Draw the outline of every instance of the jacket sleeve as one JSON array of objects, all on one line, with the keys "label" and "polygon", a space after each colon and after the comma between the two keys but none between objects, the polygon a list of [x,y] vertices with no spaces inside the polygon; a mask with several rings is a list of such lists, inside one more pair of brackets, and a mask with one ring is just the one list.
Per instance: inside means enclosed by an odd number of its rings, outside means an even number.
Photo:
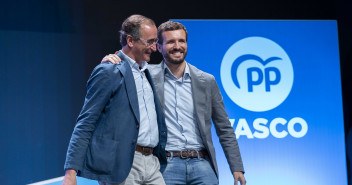
[{"label": "jacket sleeve", "polygon": [[228,162],[232,173],[239,171],[244,172],[241,156],[237,140],[234,131],[233,127],[232,127],[227,114],[224,107],[223,98],[221,94],[218,86],[213,76],[212,75],[210,80],[211,88],[211,94],[212,102],[211,100],[212,105],[211,106],[212,118],[216,131]]},{"label": "jacket sleeve", "polygon": [[65,165],[64,166],[65,170],[70,168],[81,171],[82,169],[85,158],[87,149],[98,120],[113,92],[113,80],[119,80],[113,74],[113,64],[99,64],[93,71],[87,83],[87,92],[84,104],[80,114],[77,119],[77,122],[72,135],[68,148]]}]

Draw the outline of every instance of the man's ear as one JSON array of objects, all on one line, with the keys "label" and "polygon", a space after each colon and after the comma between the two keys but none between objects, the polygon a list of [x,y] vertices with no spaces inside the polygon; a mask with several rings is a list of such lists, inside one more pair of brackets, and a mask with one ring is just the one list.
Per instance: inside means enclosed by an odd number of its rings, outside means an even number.
[{"label": "man's ear", "polygon": [[157,49],[161,54],[162,52],[162,48],[160,44],[158,42],[157,45]]},{"label": "man's ear", "polygon": [[133,47],[134,43],[133,45],[133,37],[131,35],[127,35],[126,39],[127,43],[127,44],[129,47]]}]

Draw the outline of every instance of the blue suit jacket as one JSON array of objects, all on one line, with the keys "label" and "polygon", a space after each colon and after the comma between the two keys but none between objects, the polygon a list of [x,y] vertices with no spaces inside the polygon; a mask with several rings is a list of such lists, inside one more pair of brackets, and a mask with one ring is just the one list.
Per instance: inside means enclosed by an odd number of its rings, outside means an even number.
[{"label": "blue suit jacket", "polygon": [[[123,55],[118,55],[122,60],[121,65],[117,65],[109,63],[104,63],[97,66],[92,73],[87,84],[87,93],[84,104],[73,132],[68,149],[65,165],[65,169],[71,168],[79,171],[77,175],[87,178],[112,183],[120,183],[125,180],[130,171],[132,164],[138,136],[140,120],[138,100],[134,78],[130,67],[127,61],[125,61]],[[160,163],[166,163],[165,149],[166,141],[166,127],[163,114],[152,80],[148,71],[146,71],[146,75],[153,90],[159,131],[159,144],[154,148],[154,153],[159,159]]]}]

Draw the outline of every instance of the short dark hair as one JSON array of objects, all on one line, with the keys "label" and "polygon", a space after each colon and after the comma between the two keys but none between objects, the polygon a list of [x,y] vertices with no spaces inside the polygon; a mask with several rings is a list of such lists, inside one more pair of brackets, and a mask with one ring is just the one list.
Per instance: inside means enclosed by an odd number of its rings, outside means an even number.
[{"label": "short dark hair", "polygon": [[170,21],[169,21],[162,23],[158,28],[157,36],[158,38],[158,43],[161,44],[162,44],[163,40],[162,35],[163,32],[168,31],[180,30],[181,29],[185,31],[186,36],[186,40],[187,42],[188,34],[188,33],[184,25],[178,22]]},{"label": "short dark hair", "polygon": [[127,43],[127,41],[126,39],[128,35],[130,35],[135,39],[139,39],[140,37],[140,28],[143,23],[148,23],[154,25],[155,25],[155,22],[151,19],[141,15],[139,15],[135,14],[137,15],[132,15],[125,20],[122,24],[120,32],[120,43],[123,48]]}]

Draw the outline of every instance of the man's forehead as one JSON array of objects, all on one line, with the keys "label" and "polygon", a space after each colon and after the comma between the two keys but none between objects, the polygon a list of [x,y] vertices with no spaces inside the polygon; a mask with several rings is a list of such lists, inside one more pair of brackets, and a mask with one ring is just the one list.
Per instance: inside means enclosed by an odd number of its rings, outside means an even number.
[{"label": "man's forehead", "polygon": [[170,39],[174,37],[180,37],[180,36],[185,38],[186,36],[186,34],[184,30],[183,29],[180,29],[176,30],[171,30],[165,31],[162,33],[163,37],[167,38],[171,38]]},{"label": "man's forehead", "polygon": [[141,36],[146,35],[151,35],[156,37],[157,33],[157,29],[155,25],[146,23],[142,24],[141,23],[141,28],[140,30]]},{"label": "man's forehead", "polygon": [[153,29],[157,27],[153,24],[149,23],[142,23],[141,26],[142,30],[143,28],[146,29]]}]

